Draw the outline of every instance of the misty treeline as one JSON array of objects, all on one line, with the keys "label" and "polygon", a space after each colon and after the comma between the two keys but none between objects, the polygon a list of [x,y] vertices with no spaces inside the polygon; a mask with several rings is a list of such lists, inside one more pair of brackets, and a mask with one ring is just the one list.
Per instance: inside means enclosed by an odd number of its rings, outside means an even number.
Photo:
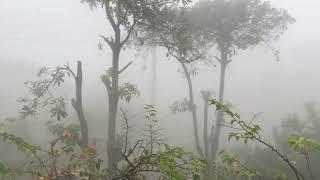
[{"label": "misty treeline", "polygon": [[[261,47],[269,49],[279,62],[279,51],[271,45],[281,37],[295,20],[285,9],[276,8],[267,0],[205,0],[193,2],[189,0],[81,0],[93,11],[103,9],[107,27],[111,28],[110,32],[98,35],[103,42],[98,44],[98,49],[112,54],[111,59],[105,60],[112,63],[100,77],[101,83],[105,86],[107,97],[107,105],[104,109],[107,115],[103,121],[107,123],[104,133],[106,138],[95,137],[95,129],[90,125],[95,121],[87,110],[83,100],[84,66],[80,60],[75,64],[65,64],[55,67],[44,67],[39,70],[37,77],[25,82],[27,94],[18,100],[22,107],[17,118],[6,118],[0,134],[2,140],[1,151],[0,171],[1,179],[37,179],[41,180],[66,179],[88,179],[92,180],[111,179],[170,179],[174,180],[195,179],[249,179],[282,179],[315,180],[320,178],[320,174],[317,170],[320,146],[319,138],[320,118],[316,103],[306,103],[306,118],[300,119],[298,115],[292,114],[282,120],[281,126],[274,129],[274,139],[265,138],[262,134],[261,127],[255,122],[260,114],[255,114],[251,117],[243,118],[232,109],[232,98],[228,104],[224,99],[227,67],[232,65],[233,58],[243,51]],[[185,81],[185,92],[189,95],[178,100],[172,100],[171,113],[185,113],[192,124],[193,147],[190,153],[182,147],[169,145],[165,135],[160,127],[155,99],[156,71],[153,75],[152,102],[143,107],[145,124],[144,130],[136,129],[136,113],[126,109],[126,104],[130,104],[136,96],[147,96],[140,92],[136,85],[126,81],[122,74],[134,64],[134,60],[122,65],[120,56],[127,48],[135,51],[154,52],[160,49],[162,59],[168,59],[179,64]],[[201,73],[202,66],[212,66],[220,70],[220,83],[212,85],[218,89],[216,96],[213,89],[204,89],[199,93],[194,90],[194,77]],[[50,132],[41,143],[35,142],[27,131],[27,122],[38,116],[45,121],[44,132]],[[222,150],[220,141],[226,133],[230,143],[241,142],[228,150]],[[75,92],[71,92],[65,86],[71,83]],[[196,104],[198,95],[202,97],[202,105]],[[73,98],[65,97],[64,90],[72,94]],[[165,88],[175,88],[169,84]]]}]

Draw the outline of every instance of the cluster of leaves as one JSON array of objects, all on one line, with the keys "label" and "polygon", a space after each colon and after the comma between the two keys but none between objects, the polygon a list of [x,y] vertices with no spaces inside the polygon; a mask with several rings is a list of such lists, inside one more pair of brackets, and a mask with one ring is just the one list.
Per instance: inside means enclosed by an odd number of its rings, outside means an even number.
[{"label": "cluster of leaves", "polygon": [[153,153],[156,148],[157,150],[157,146],[161,145],[161,141],[162,141],[159,127],[158,126],[158,122],[156,114],[157,112],[154,106],[149,104],[150,105],[146,105],[144,109],[145,109],[145,117],[147,121],[146,124],[145,133],[144,137],[145,135],[144,141],[147,142],[148,142],[145,147],[149,149],[150,153]]},{"label": "cluster of leaves", "polygon": [[77,139],[79,136],[80,132],[80,128],[78,124],[70,124],[66,126],[65,124],[61,123],[57,123],[50,121],[48,122],[47,123],[48,129],[54,136],[59,137],[63,132],[67,131],[71,133],[73,139]]},{"label": "cluster of leaves", "polygon": [[17,150],[18,150],[25,153],[29,154],[30,153],[34,153],[39,150],[40,150],[40,147],[32,145],[28,143],[21,138],[9,133],[4,132],[0,132],[0,136],[2,140],[2,141],[7,142],[11,144],[17,145],[16,146]]},{"label": "cluster of leaves", "polygon": [[[17,149],[27,155],[31,155],[32,159],[27,159],[25,163],[17,169],[9,168],[5,163],[0,163],[0,175],[4,176],[13,175],[20,176],[26,173],[30,174],[34,176],[38,177],[38,179],[52,179],[66,177],[83,176],[94,175],[95,177],[104,175],[104,178],[107,171],[100,169],[102,161],[98,159],[95,159],[96,153],[96,149],[94,145],[90,145],[82,151],[78,148],[78,144],[73,135],[69,131],[64,131],[59,137],[53,140],[49,144],[50,148],[48,150],[41,147],[32,145],[28,143],[21,138],[9,133],[1,132],[0,135],[3,141],[16,145]],[[90,172],[87,170],[90,169]]]},{"label": "cluster of leaves", "polygon": [[241,163],[239,159],[225,151],[220,151],[219,153],[222,164],[218,163],[214,165],[215,172],[213,173],[212,173],[215,178],[223,180],[226,180],[231,177],[235,179],[242,178],[244,178],[248,180],[252,180],[256,178],[260,178],[262,177],[261,173],[255,170],[248,169],[245,165]]},{"label": "cluster of leaves", "polygon": [[[95,8],[101,6],[109,5],[109,9],[111,16],[112,14],[115,19],[117,14],[118,15],[123,15],[119,17],[125,18],[125,16],[129,16],[128,17],[132,16],[136,18],[148,18],[152,11],[158,7],[162,7],[167,4],[177,3],[181,3],[185,5],[191,2],[191,0],[155,0],[151,1],[145,0],[114,0],[81,0],[82,3],[87,3],[91,8]],[[123,8],[122,12],[118,12],[120,11],[114,7],[119,6]]]},{"label": "cluster of leaves", "polygon": [[167,145],[165,145],[165,149],[157,154],[156,159],[156,163],[160,171],[162,171],[165,175],[166,173],[166,178],[168,178],[171,180],[181,180],[189,178],[192,176],[194,180],[195,179],[200,179],[200,174],[199,174],[203,169],[207,168],[207,162],[193,155],[193,153],[187,152],[182,148],[178,147],[171,147]]},{"label": "cluster of leaves", "polygon": [[[216,110],[219,110],[226,114],[231,118],[231,122],[230,125],[232,126],[225,125],[235,130],[237,130],[237,132],[231,132],[229,135],[229,140],[233,138],[237,140],[243,140],[244,143],[248,143],[249,140],[254,140],[260,143],[268,148],[272,151],[289,166],[295,176],[298,180],[305,180],[304,176],[295,166],[288,158],[285,154],[281,153],[276,147],[265,141],[261,138],[260,133],[261,129],[260,126],[252,124],[253,119],[249,122],[248,123],[240,119],[240,115],[231,111],[231,109],[227,106],[219,103],[217,100],[214,99],[209,101],[209,104],[216,106]],[[235,128],[234,125],[238,125]]]},{"label": "cluster of leaves", "polygon": [[217,100],[214,99],[209,101],[209,104],[215,106],[217,111],[222,111],[226,114],[231,118],[230,123],[230,128],[231,128],[238,131],[232,132],[229,135],[229,139],[230,141],[233,137],[234,138],[238,141],[242,139],[244,143],[248,143],[249,140],[255,140],[260,139],[260,133],[261,129],[259,125],[253,124],[252,121],[248,123],[240,119],[240,115],[237,113],[232,112],[230,108],[227,106],[219,103]]},{"label": "cluster of leaves", "polygon": [[46,67],[40,69],[37,75],[39,79],[35,81],[30,81],[24,82],[27,88],[30,95],[30,97],[26,97],[19,100],[23,105],[21,113],[23,118],[28,118],[26,117],[32,116],[32,117],[36,116],[39,108],[49,107],[50,111],[51,117],[55,117],[59,120],[69,115],[66,111],[66,103],[64,98],[60,96],[61,97],[54,97],[50,90],[52,88],[61,86],[63,82],[64,83],[66,76],[71,76],[70,69],[68,65],[63,66],[59,66],[53,69],[50,69]]},{"label": "cluster of leaves", "polygon": [[0,161],[0,177],[4,178],[8,180],[14,180],[15,178],[16,177],[21,176],[23,173],[22,174],[21,169],[13,168],[11,167],[7,164]]},{"label": "cluster of leaves", "polygon": [[261,43],[266,43],[277,39],[287,30],[287,26],[295,21],[287,12],[286,10],[273,8],[270,2],[261,0],[232,0],[228,1],[222,0],[224,1],[202,1],[196,4],[192,12],[193,21],[197,23],[206,33],[208,37],[212,38],[217,44],[218,51],[219,50],[227,51],[227,54],[233,55],[237,49],[246,49],[257,46]]},{"label": "cluster of leaves", "polygon": [[136,85],[131,84],[127,82],[128,83],[125,83],[121,86],[119,88],[119,96],[120,98],[125,100],[126,102],[130,102],[130,101],[132,98],[132,96],[140,96],[140,93]]},{"label": "cluster of leaves", "polygon": [[[194,62],[198,60],[205,60],[208,47],[207,38],[197,31],[200,30],[194,26],[193,22],[190,21],[190,8],[186,7],[171,7],[162,10],[158,15],[157,20],[154,24],[153,23],[151,28],[147,28],[149,31],[138,31],[135,35],[137,42],[141,45],[157,46],[164,47],[167,51],[166,56],[175,58],[178,61],[182,63],[187,63]],[[146,29],[146,27],[142,27],[142,29]]]},{"label": "cluster of leaves", "polygon": [[288,177],[286,173],[282,172],[278,172],[274,174],[273,177],[275,180],[288,180]]},{"label": "cluster of leaves", "polygon": [[187,112],[191,112],[192,108],[197,108],[195,107],[196,105],[191,104],[189,99],[187,98],[183,98],[182,100],[178,100],[173,103],[170,107],[170,110],[174,113]]},{"label": "cluster of leaves", "polygon": [[[132,84],[128,82],[125,83],[118,88],[117,94],[120,98],[121,99],[125,100],[126,102],[130,102],[133,96],[140,96],[140,93],[136,85]],[[112,68],[109,68],[101,77],[101,79],[105,85],[106,85],[107,89],[111,90],[112,76],[113,71]],[[130,65],[131,63],[127,64]],[[120,75],[120,72],[119,73]]]},{"label": "cluster of leaves", "polygon": [[[112,51],[119,48],[121,49],[125,46],[131,46],[128,42],[131,38],[133,31],[138,32],[139,27],[143,27],[142,33],[146,29],[148,29],[158,23],[161,18],[161,11],[167,8],[181,3],[185,5],[191,2],[191,0],[82,0],[80,1],[89,5],[91,9],[95,8],[100,7],[104,8],[108,20],[111,26],[116,33],[124,38],[114,36],[107,37],[101,36],[107,44],[108,44]],[[102,49],[102,44],[99,42],[99,48]],[[123,37],[121,34],[122,31]]]},{"label": "cluster of leaves", "polygon": [[288,142],[289,147],[293,150],[299,152],[303,153],[303,152],[307,151],[308,152],[313,152],[320,151],[320,142],[313,139],[307,138],[300,136],[296,135],[292,135],[294,136],[289,137]]}]

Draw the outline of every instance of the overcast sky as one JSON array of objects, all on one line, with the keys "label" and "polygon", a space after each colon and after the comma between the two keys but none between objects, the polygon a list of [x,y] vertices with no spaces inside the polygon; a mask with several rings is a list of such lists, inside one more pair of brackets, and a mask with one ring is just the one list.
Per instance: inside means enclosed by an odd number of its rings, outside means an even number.
[{"label": "overcast sky", "polygon": [[[244,113],[257,112],[265,112],[263,120],[275,122],[289,112],[301,110],[304,102],[312,100],[320,101],[320,73],[319,69],[320,65],[319,43],[320,37],[320,2],[315,0],[273,0],[276,6],[287,9],[292,16],[296,18],[297,22],[289,27],[289,31],[274,46],[281,51],[281,61],[277,63],[271,53],[263,49],[253,49],[252,51],[240,52],[228,69],[226,85],[226,98],[235,104],[238,110]],[[97,88],[92,91],[106,92],[99,79],[99,75],[107,68],[110,63],[109,50],[102,51],[98,50],[97,45],[100,40],[97,34],[106,34],[109,30],[102,11],[92,11],[78,0],[0,0],[0,62],[5,61],[32,62],[33,64],[54,66],[68,61],[72,63],[80,59],[84,61],[88,89],[90,84],[96,84]],[[168,106],[176,97],[187,95],[186,88],[186,82],[177,73],[178,65],[171,61],[165,60],[164,55],[160,54],[158,58],[158,77],[159,99]],[[136,60],[133,66],[123,77],[138,83],[141,88],[147,88],[150,81],[147,72],[141,71],[143,62],[141,58],[135,59],[135,52],[130,52],[121,57],[122,65],[131,60]],[[202,88],[214,89],[217,93],[218,87],[219,72],[217,68],[211,67],[206,69],[195,79],[196,93]],[[96,98],[104,102],[104,98],[97,97]],[[13,74],[8,78],[14,78]],[[12,72],[15,74],[20,72]]]}]

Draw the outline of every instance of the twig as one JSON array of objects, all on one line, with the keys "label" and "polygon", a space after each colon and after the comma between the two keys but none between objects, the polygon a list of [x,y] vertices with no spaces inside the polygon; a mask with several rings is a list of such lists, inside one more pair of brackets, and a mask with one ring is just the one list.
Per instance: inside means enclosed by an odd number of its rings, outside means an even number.
[{"label": "twig", "polygon": [[131,62],[130,62],[119,71],[118,74],[120,74],[128,68],[133,62],[132,60]]}]

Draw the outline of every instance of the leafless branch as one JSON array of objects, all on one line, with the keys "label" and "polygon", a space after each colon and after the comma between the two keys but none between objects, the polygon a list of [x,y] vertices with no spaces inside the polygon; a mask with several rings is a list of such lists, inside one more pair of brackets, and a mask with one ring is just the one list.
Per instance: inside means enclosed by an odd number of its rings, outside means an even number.
[{"label": "leafless branch", "polygon": [[258,112],[260,113],[253,113],[252,112],[253,116],[250,121],[249,124],[250,126],[254,120],[260,115],[264,113],[262,112]]},{"label": "leafless branch", "polygon": [[120,74],[128,68],[133,62],[134,61],[131,61],[119,71],[118,74]]},{"label": "leafless branch", "polygon": [[105,12],[110,23],[114,30],[114,31],[118,31],[118,29],[119,29],[114,20],[111,13],[110,6],[110,0],[104,0],[105,2],[104,7],[105,5]]}]

